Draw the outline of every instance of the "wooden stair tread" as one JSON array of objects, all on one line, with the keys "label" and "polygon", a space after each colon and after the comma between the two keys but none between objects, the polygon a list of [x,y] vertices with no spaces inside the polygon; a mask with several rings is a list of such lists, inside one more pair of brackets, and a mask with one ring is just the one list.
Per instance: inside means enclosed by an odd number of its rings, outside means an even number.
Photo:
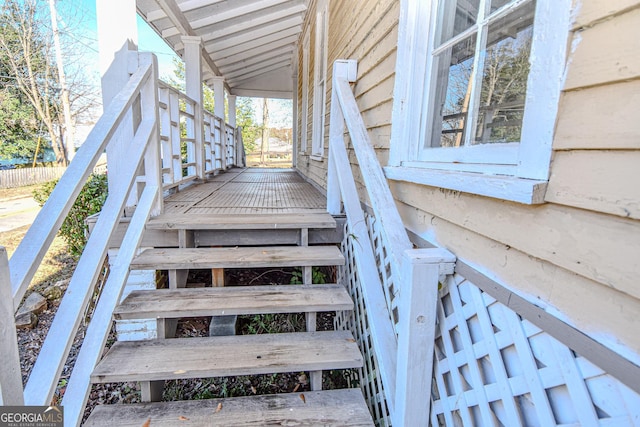
[{"label": "wooden stair tread", "polygon": [[[374,425],[360,389],[341,389],[335,390],[228,398],[201,400],[130,404],[98,405],[83,426],[90,427],[141,427],[148,419],[152,427],[173,427],[177,425],[185,427],[202,427],[207,426],[234,427],[264,425],[293,425],[300,426],[361,427]],[[303,402],[301,394],[306,398]]]},{"label": "wooden stair tread", "polygon": [[245,230],[268,229],[291,229],[314,228],[336,228],[336,221],[329,213],[302,213],[300,214],[236,214],[232,215],[224,214],[209,214],[205,215],[191,214],[163,214],[151,219],[147,223],[147,229],[174,229],[197,230]]},{"label": "wooden stair tread", "polygon": [[115,310],[113,315],[117,319],[169,318],[245,314],[286,313],[353,310],[353,302],[343,285],[332,284],[321,285],[283,285],[251,286],[234,286],[188,289],[139,290],[131,292]]},{"label": "wooden stair tread", "polygon": [[179,269],[236,268],[291,267],[344,265],[344,257],[338,248],[334,246],[275,246],[273,247],[244,247],[222,248],[184,248],[150,249],[145,250],[132,261],[130,269],[156,269],[160,270]]},{"label": "wooden stair tread", "polygon": [[354,368],[362,366],[363,360],[355,341],[349,331],[329,331],[325,332],[312,332],[192,338],[183,338],[143,341],[120,341],[115,343],[96,367],[91,376],[92,382],[97,383],[180,379],[290,372]]}]

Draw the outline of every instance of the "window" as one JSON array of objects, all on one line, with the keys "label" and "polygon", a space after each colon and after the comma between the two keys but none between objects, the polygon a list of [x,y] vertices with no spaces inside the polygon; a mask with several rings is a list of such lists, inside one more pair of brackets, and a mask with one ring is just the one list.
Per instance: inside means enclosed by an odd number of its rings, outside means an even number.
[{"label": "window", "polygon": [[[505,189],[510,186],[540,192],[540,187],[548,178],[553,130],[564,69],[567,38],[569,33],[569,16],[570,0],[440,0],[429,3],[418,0],[403,0],[400,24],[406,27],[406,43],[399,39],[390,166],[418,169],[410,171],[389,168],[388,175],[399,177],[408,173],[422,177],[422,183],[475,193],[515,200]],[[516,201],[534,203],[527,200],[530,195]],[[431,23],[426,29],[422,22]]]},{"label": "window", "polygon": [[308,31],[304,36],[303,43],[302,79],[302,106],[301,117],[302,121],[301,138],[301,146],[300,150],[304,153],[308,150],[308,130],[309,88],[309,48],[310,44],[309,39],[310,39]]},{"label": "window", "polygon": [[327,53],[328,13],[328,4],[327,0],[320,0],[318,4],[316,19],[315,48],[314,75],[313,121],[312,153],[311,154],[313,159],[321,160],[324,154],[324,136],[326,104],[326,87]]}]

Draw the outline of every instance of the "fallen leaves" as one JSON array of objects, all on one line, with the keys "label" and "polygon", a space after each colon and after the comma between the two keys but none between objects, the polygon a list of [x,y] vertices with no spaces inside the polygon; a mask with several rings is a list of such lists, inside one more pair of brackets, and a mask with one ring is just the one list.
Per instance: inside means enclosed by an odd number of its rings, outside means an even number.
[{"label": "fallen leaves", "polygon": [[223,406],[221,401],[220,404],[219,402],[215,411],[215,413],[219,413],[222,410]]},{"label": "fallen leaves", "polygon": [[306,404],[306,398],[304,394],[302,392],[299,396],[300,398],[303,402],[304,403]]},{"label": "fallen leaves", "polygon": [[151,419],[149,418],[143,423],[142,427],[150,427],[150,425]]},{"label": "fallen leaves", "polygon": [[178,420],[179,419],[181,421],[187,421],[190,419],[184,416],[179,416]]}]

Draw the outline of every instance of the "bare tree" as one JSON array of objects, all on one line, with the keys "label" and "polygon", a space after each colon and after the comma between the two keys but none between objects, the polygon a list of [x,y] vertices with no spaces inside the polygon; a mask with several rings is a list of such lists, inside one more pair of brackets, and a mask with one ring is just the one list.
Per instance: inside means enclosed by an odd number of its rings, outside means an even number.
[{"label": "bare tree", "polygon": [[14,0],[6,0],[2,7],[2,14],[0,18],[0,44],[2,60],[13,75],[16,85],[33,107],[38,117],[46,127],[58,163],[66,165],[68,161],[63,141],[56,131],[58,112],[57,94],[52,83],[57,81],[52,71],[49,56],[50,48],[49,39],[42,30],[44,27],[35,0],[25,0],[21,2]]}]

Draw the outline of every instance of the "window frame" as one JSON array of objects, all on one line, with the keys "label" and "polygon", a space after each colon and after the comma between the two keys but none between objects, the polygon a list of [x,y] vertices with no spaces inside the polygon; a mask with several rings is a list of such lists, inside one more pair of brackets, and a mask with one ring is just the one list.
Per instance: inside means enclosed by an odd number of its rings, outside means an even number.
[{"label": "window frame", "polygon": [[[432,61],[433,43],[435,36],[438,1],[401,0],[400,24],[392,120],[392,132],[389,163],[386,169],[388,176],[395,179],[414,182],[526,203],[541,203],[540,186],[548,180],[554,130],[560,95],[564,82],[568,39],[570,32],[570,16],[571,0],[537,0],[530,58],[537,59],[532,61],[527,84],[526,103],[520,143],[485,144],[455,148],[424,148],[427,125],[434,81]],[[496,12],[520,6],[528,0],[517,0]],[[510,188],[518,187],[518,196],[512,196]],[[545,38],[536,36],[545,33]]]},{"label": "window frame", "polygon": [[303,59],[302,62],[302,98],[301,117],[302,121],[301,132],[301,136],[300,153],[306,153],[308,149],[309,105],[309,78],[310,56],[310,36],[309,31],[306,31],[303,37],[302,54]]},{"label": "window frame", "polygon": [[328,0],[320,0],[317,7],[316,18],[314,64],[314,87],[313,110],[312,139],[311,158],[314,160],[322,161],[324,157],[324,134],[326,110],[327,74],[328,36],[329,17],[328,10]]}]

